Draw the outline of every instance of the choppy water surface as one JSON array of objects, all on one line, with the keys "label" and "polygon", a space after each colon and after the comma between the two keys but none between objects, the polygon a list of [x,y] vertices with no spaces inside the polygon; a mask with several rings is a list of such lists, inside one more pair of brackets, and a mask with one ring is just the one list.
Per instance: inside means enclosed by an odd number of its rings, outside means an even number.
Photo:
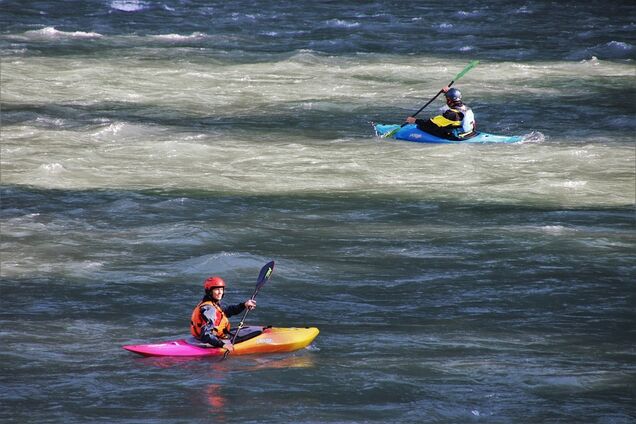
[{"label": "choppy water surface", "polygon": [[[385,422],[494,423],[539,422],[633,423],[636,419],[635,399],[636,157],[634,138],[634,7],[626,1],[603,5],[555,2],[465,2],[460,6],[439,2],[224,2],[77,1],[0,1],[1,163],[1,385],[2,422]],[[261,291],[247,322],[285,326],[317,326],[322,331],[310,348],[290,354],[231,358],[227,361],[143,359],[121,349],[123,344],[168,340],[186,335],[190,311],[200,298],[202,281],[211,274],[222,274],[231,285],[227,298],[235,303],[251,295],[260,266],[273,258],[277,264],[273,278]],[[370,122],[400,122],[428,100],[472,59],[481,63],[457,83],[485,132],[525,135],[525,141],[515,145],[424,145],[375,138]]]}]

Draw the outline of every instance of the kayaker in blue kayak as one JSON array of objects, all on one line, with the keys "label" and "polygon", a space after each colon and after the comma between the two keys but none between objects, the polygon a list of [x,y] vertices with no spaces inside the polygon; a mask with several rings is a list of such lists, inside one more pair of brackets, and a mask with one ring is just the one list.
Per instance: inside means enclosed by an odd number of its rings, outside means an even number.
[{"label": "kayaker in blue kayak", "polygon": [[418,119],[412,116],[406,117],[406,122],[410,124],[416,124],[419,129],[423,131],[441,138],[452,140],[460,140],[472,137],[476,134],[475,130],[476,126],[474,114],[470,108],[463,103],[461,91],[455,88],[445,87],[441,90],[445,91],[446,105],[439,110],[440,114],[426,120],[422,119]]},{"label": "kayaker in blue kayak", "polygon": [[246,308],[250,310],[256,308],[256,303],[254,299],[249,299],[242,303],[226,306],[221,304],[221,299],[223,298],[226,285],[225,281],[219,276],[214,276],[204,280],[205,295],[193,310],[191,319],[190,328],[191,334],[200,341],[207,343],[215,347],[223,347],[231,351],[234,349],[229,337],[230,326],[229,317],[243,312]]}]

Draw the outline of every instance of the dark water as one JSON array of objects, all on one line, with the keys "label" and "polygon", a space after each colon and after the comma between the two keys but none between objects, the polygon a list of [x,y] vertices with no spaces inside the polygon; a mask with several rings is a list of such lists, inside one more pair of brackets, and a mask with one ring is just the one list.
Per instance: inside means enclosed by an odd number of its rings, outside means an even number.
[{"label": "dark water", "polygon": [[[0,1],[1,155],[0,422],[128,423],[237,422],[636,423],[636,312],[636,153],[634,141],[634,6],[627,2],[592,4],[576,2],[465,2],[459,6],[441,2],[165,2],[115,1]],[[321,333],[309,348],[293,353],[211,360],[141,358],[121,349],[121,345],[173,339],[187,334],[190,312],[201,296],[203,279],[215,273],[229,281],[228,300],[235,303],[250,296],[261,265],[276,260],[274,276],[258,295],[258,308],[247,317],[250,324],[318,327]],[[527,135],[527,142],[509,146],[432,146],[375,139],[368,121],[397,122],[430,98],[472,59],[482,62],[459,83],[483,128],[495,133]]]},{"label": "dark water", "polygon": [[[202,55],[237,56],[252,60],[264,54],[284,54],[303,49],[323,54],[382,54],[412,55],[425,54],[445,55],[470,54],[493,60],[587,60],[593,55],[607,59],[634,59],[634,5],[627,1],[585,3],[573,1],[557,2],[492,1],[487,3],[469,0],[459,5],[443,2],[366,1],[361,2],[341,1],[308,2],[290,1],[269,2],[265,1],[227,2],[192,1],[59,1],[3,1],[3,33],[17,35],[24,31],[50,27],[66,32],[93,32],[109,37],[159,35],[165,34],[200,35],[194,39],[182,42],[182,46],[203,48]],[[87,43],[83,39],[70,52],[68,43],[44,43],[38,48],[60,54],[76,54],[77,50],[102,54],[103,50],[120,49],[125,46],[105,40]]]}]

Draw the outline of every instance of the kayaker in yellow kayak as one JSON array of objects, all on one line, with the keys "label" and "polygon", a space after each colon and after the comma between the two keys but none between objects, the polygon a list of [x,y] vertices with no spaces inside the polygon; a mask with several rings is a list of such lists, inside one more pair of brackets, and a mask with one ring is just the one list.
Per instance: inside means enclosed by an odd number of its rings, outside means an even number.
[{"label": "kayaker in yellow kayak", "polygon": [[225,306],[221,304],[221,299],[223,298],[226,285],[225,281],[219,276],[214,276],[205,280],[203,285],[205,290],[205,295],[193,310],[191,318],[190,329],[192,335],[199,340],[215,347],[223,347],[231,351],[234,349],[230,339],[230,326],[229,317],[241,313],[246,309],[251,310],[257,307],[255,299],[249,299],[242,303]]},{"label": "kayaker in yellow kayak", "polygon": [[453,140],[460,140],[472,137],[475,133],[476,124],[474,115],[471,109],[462,102],[462,95],[459,89],[446,87],[442,89],[446,98],[446,105],[440,109],[440,114],[427,120],[421,119],[417,119],[413,116],[406,117],[406,122],[410,124],[416,124],[419,129],[423,131],[438,137]]}]

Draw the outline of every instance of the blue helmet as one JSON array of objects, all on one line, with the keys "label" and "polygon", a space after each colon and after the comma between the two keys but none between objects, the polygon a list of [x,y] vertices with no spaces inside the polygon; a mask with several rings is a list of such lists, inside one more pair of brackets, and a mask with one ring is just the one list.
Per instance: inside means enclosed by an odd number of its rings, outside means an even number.
[{"label": "blue helmet", "polygon": [[445,94],[445,96],[448,101],[455,102],[460,102],[462,99],[462,95],[460,91],[459,90],[455,88],[450,88]]}]

